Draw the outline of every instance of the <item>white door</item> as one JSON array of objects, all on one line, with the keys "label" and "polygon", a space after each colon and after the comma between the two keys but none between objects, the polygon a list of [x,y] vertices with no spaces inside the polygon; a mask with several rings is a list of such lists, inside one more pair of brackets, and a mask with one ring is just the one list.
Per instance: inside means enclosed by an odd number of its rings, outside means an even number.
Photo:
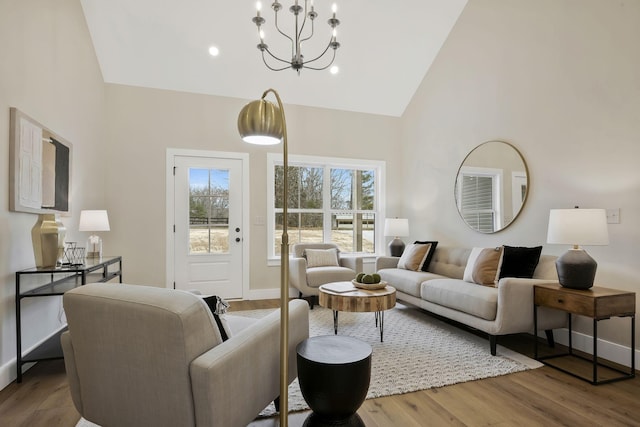
[{"label": "white door", "polygon": [[176,289],[189,290],[198,290],[206,295],[216,295],[229,299],[242,298],[243,282],[243,237],[242,174],[243,161],[239,159],[181,156],[174,156],[174,215],[175,220],[174,243],[174,280]]}]

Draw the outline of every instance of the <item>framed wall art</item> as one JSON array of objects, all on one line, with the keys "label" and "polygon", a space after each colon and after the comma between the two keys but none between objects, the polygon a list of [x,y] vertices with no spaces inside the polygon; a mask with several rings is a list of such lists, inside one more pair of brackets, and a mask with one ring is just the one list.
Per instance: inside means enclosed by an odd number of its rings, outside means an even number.
[{"label": "framed wall art", "polygon": [[45,127],[18,109],[10,107],[10,167],[9,192],[10,198],[9,209],[16,212],[45,213],[68,213],[70,209],[70,196],[72,153],[72,144]]}]

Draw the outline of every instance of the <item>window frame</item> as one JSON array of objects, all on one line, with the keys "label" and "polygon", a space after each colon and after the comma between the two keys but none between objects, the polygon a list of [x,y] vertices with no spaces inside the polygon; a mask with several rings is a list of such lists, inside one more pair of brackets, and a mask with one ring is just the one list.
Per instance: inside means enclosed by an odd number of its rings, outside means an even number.
[{"label": "window frame", "polygon": [[456,204],[460,207],[459,212],[464,221],[464,213],[462,209],[463,204],[461,199],[463,195],[462,186],[465,176],[476,177],[492,178],[492,211],[494,216],[493,231],[479,231],[483,233],[492,233],[502,228],[503,205],[504,201],[502,196],[503,180],[503,169],[478,167],[462,166],[459,171],[460,179],[458,180],[457,197]]},{"label": "window frame", "polygon": [[[352,253],[375,257],[384,251],[384,242],[383,227],[385,216],[384,208],[385,204],[386,161],[302,155],[288,155],[288,166],[313,167],[321,167],[325,169],[338,168],[368,170],[374,170],[376,175],[374,187],[375,199],[373,212],[375,216],[377,225],[374,234],[374,253]],[[274,234],[276,213],[275,204],[274,186],[275,182],[275,166],[283,166],[283,155],[279,153],[267,153],[267,256],[269,265],[280,265],[280,255],[276,255],[274,242],[278,236]],[[331,230],[331,215],[342,210],[331,209],[330,178],[329,174],[323,174],[323,204],[323,208],[316,211],[324,214],[323,225],[324,233]],[[358,212],[357,208],[350,211]],[[323,240],[327,238],[325,234]]]}]

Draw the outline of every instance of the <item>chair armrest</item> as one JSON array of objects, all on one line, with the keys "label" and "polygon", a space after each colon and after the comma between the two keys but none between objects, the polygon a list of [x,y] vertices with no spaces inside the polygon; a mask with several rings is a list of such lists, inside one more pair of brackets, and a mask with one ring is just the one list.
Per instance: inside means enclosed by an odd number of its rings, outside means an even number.
[{"label": "chair armrest", "polygon": [[398,257],[384,256],[380,256],[376,258],[375,267],[375,271],[378,271],[382,269],[391,268],[397,268],[397,265],[400,258]]},{"label": "chair armrest", "polygon": [[66,375],[69,386],[70,392],[74,405],[80,414],[84,414],[80,389],[80,382],[79,380],[71,336],[68,330],[61,334],[61,345],[63,350]]},{"label": "chair armrest", "polygon": [[[279,395],[280,385],[280,353],[279,349],[280,323],[280,310],[277,310],[223,343],[202,354],[191,363],[190,370],[196,418],[196,425],[210,425],[233,426],[247,425],[272,401]],[[288,382],[293,381],[297,375],[296,354],[297,344],[309,337],[309,308],[307,302],[302,300],[294,300],[289,303],[289,349]]]},{"label": "chair armrest", "polygon": [[306,259],[299,257],[294,257],[289,259],[289,281],[290,285],[298,289],[298,290],[302,290],[307,287],[306,270],[307,262],[306,264]]},{"label": "chair armrest", "polygon": [[349,268],[353,270],[358,273],[363,271],[363,256],[340,256],[340,265],[343,267]]}]

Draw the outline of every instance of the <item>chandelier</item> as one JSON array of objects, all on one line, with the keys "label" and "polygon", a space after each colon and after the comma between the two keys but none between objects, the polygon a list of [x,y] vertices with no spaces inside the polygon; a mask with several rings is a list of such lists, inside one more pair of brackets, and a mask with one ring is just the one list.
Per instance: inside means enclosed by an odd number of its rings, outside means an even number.
[{"label": "chandelier", "polygon": [[[261,15],[261,2],[257,1],[257,14],[252,20],[257,26],[260,42],[257,47],[262,53],[262,59],[268,69],[275,71],[280,71],[291,68],[300,73],[300,69],[305,68],[316,70],[323,70],[331,66],[335,59],[336,51],[340,46],[336,39],[336,27],[341,23],[336,17],[336,3],[332,7],[332,16],[327,22],[332,29],[328,43],[322,52],[312,59],[305,60],[301,50],[302,44],[314,36],[314,22],[318,15],[314,8],[313,0],[304,0],[304,6],[300,5],[298,0],[288,9],[294,16],[294,34],[288,35],[280,28],[278,21],[278,16],[283,6],[279,1],[275,0],[270,7],[274,10],[274,19],[275,27],[280,34],[291,41],[291,59],[287,60],[277,56],[271,51],[265,41],[265,35],[261,27],[266,21]],[[322,59],[331,48],[331,60],[325,65],[316,65],[316,61]]]}]

